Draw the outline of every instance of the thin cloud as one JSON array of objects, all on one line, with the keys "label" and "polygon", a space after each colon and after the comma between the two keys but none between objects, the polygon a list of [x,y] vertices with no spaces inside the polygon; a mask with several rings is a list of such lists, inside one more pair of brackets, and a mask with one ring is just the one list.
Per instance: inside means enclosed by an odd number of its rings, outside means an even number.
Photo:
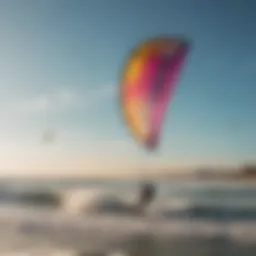
[{"label": "thin cloud", "polygon": [[74,92],[68,91],[60,91],[60,92],[49,95],[41,95],[37,97],[30,99],[18,102],[14,105],[14,111],[19,112],[17,113],[32,114],[45,113],[45,111],[56,111],[61,110],[68,107],[74,107],[76,104],[77,99],[78,101],[78,94]]},{"label": "thin cloud", "polygon": [[103,101],[110,99],[114,96],[114,86],[107,86],[102,89],[95,90],[91,90],[87,92],[80,92],[68,90],[63,90],[55,93],[49,94],[40,95],[36,97],[29,99],[17,102],[11,107],[12,111],[21,114],[43,114],[47,112],[50,113],[55,113],[73,109],[78,108],[86,108],[100,104]]}]

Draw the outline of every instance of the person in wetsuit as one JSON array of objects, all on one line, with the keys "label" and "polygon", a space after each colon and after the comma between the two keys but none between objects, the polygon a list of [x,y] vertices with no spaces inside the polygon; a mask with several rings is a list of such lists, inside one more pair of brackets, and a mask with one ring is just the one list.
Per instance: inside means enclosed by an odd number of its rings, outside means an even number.
[{"label": "person in wetsuit", "polygon": [[156,188],[154,184],[150,183],[143,183],[140,188],[139,197],[137,206],[139,211],[141,212],[145,212],[145,211],[149,205],[155,199],[156,195]]}]

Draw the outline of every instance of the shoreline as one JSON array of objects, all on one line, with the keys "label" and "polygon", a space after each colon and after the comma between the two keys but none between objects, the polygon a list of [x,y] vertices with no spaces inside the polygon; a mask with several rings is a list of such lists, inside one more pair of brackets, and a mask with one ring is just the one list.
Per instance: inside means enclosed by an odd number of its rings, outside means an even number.
[{"label": "shoreline", "polygon": [[[153,175],[143,175],[137,174],[139,175],[120,175],[98,176],[92,177],[94,176],[85,177],[77,176],[63,177],[57,176],[59,177],[26,177],[22,176],[18,177],[0,177],[0,183],[11,182],[61,182],[74,182],[107,181],[113,180],[114,181],[137,181],[141,180],[158,181],[175,181],[208,182],[213,182],[248,183],[256,183],[256,177],[252,177],[226,176],[217,176],[201,177],[194,175]],[[8,184],[3,184],[6,185]]]}]

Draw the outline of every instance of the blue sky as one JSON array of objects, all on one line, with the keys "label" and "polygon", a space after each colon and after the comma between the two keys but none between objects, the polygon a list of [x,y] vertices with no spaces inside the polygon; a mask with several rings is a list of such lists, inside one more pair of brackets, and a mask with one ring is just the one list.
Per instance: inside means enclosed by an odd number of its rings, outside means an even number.
[{"label": "blue sky", "polygon": [[[102,0],[75,0],[71,1],[59,0],[52,1],[48,0],[0,0],[0,65],[1,71],[0,82],[1,141],[0,154],[3,159],[0,168],[11,174],[30,172],[65,174],[72,169],[82,174],[98,171],[124,170],[140,165],[163,166],[192,166],[206,164],[237,164],[254,160],[256,152],[256,119],[255,115],[256,103],[256,34],[254,33],[256,2],[252,0],[236,1],[220,0],[134,1],[107,0],[104,5]],[[123,123],[119,112],[117,95],[118,79],[122,64],[130,49],[141,40],[159,34],[182,34],[192,41],[192,48],[167,115],[163,131],[161,146],[156,154],[148,155],[134,142]],[[41,135],[46,128],[54,129],[56,136],[55,140],[47,145],[41,142]]]}]

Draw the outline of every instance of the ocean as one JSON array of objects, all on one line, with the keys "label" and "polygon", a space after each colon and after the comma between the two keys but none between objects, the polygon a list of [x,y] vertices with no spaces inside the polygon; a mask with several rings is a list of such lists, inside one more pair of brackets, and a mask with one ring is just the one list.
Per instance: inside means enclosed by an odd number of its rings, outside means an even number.
[{"label": "ocean", "polygon": [[95,198],[103,197],[107,201],[109,195],[118,197],[123,200],[132,200],[136,195],[140,182],[136,180],[89,180],[50,180],[46,181],[38,180],[5,180],[0,183],[0,255],[74,255],[78,256],[87,255],[167,256],[171,255],[184,256],[233,255],[256,256],[256,186],[252,183],[208,181],[179,181],[159,180],[155,181],[159,189],[159,194],[149,211],[147,216],[133,216],[121,214],[113,207],[109,207],[106,211],[96,215],[86,214],[86,209],[90,208]]}]

